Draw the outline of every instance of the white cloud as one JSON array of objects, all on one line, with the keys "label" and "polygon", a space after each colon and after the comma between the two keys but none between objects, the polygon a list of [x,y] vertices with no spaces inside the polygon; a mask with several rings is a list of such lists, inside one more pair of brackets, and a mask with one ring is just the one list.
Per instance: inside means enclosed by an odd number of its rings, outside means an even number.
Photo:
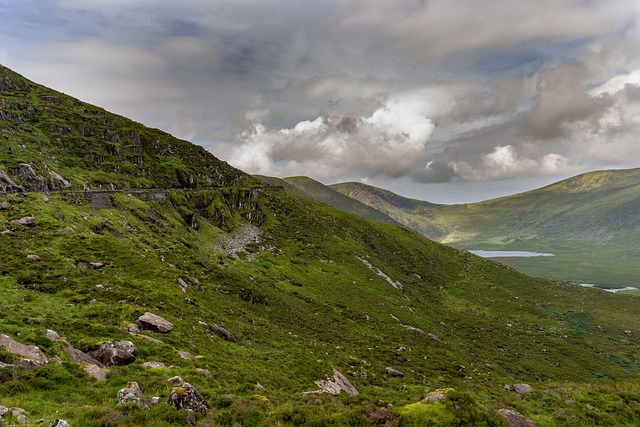
[{"label": "white cloud", "polygon": [[291,128],[268,131],[260,124],[254,125],[250,131],[243,132],[229,151],[229,162],[235,166],[253,173],[283,176],[313,173],[316,178],[324,179],[356,171],[363,176],[385,175],[391,177],[406,174],[425,155],[427,143],[434,129],[433,123],[424,115],[430,107],[427,101],[415,99],[394,99],[372,113],[369,117],[341,115],[326,116],[300,122]]}]

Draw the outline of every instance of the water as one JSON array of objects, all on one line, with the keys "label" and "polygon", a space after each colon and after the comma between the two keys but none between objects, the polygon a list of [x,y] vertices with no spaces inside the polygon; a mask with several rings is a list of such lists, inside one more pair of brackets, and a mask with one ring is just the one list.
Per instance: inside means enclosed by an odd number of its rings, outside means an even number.
[{"label": "water", "polygon": [[621,291],[636,290],[639,288],[630,286],[619,288],[606,288],[599,285],[585,283],[581,283],[580,286],[594,288],[600,289],[609,292],[615,293]]},{"label": "water", "polygon": [[516,257],[544,257],[555,256],[554,254],[548,253],[544,253],[524,251],[500,251],[478,250],[470,250],[469,252],[484,258],[493,258]]}]

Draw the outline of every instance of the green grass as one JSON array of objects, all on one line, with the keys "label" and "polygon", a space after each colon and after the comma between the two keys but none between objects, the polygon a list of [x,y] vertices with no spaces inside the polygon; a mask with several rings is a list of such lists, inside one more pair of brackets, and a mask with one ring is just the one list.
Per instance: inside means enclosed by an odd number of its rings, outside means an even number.
[{"label": "green grass", "polygon": [[[524,275],[512,269],[427,239],[401,227],[369,221],[318,202],[263,185],[186,144],[58,94],[53,109],[41,95],[51,92],[2,70],[0,86],[9,106],[1,125],[17,132],[6,143],[18,148],[0,158],[2,170],[11,171],[20,160],[36,164],[42,159],[73,182],[98,183],[165,188],[159,192],[125,190],[108,195],[112,207],[97,209],[91,203],[91,194],[81,192],[1,194],[12,207],[0,213],[0,229],[14,229],[16,237],[0,236],[0,331],[26,344],[38,345],[49,358],[62,361],[32,370],[0,368],[0,404],[27,409],[30,421],[62,418],[81,426],[156,426],[185,425],[184,415],[164,404],[172,388],[166,380],[177,374],[197,387],[214,409],[199,419],[199,426],[337,425],[504,425],[496,411],[512,407],[543,425],[633,425],[639,422],[638,402],[637,317],[640,299]],[[131,340],[138,348],[135,364],[111,368],[106,383],[97,383],[67,357],[62,344],[45,338],[45,329],[54,329],[80,351],[89,351],[110,340]],[[116,142],[88,133],[84,126],[127,125],[129,141],[151,137],[149,157],[156,155],[147,175],[130,168],[124,155],[119,173],[109,170],[120,161]],[[162,342],[128,334],[127,325],[148,310],[175,324],[170,334],[146,333]],[[335,368],[345,374],[361,394],[357,396],[316,394],[314,380],[325,379]],[[146,411],[134,406],[116,406],[116,392],[132,380],[138,382],[147,400],[158,395],[163,403]],[[261,230],[260,241],[247,244],[242,252],[227,255],[216,248],[221,239],[241,232],[248,222]],[[453,388],[455,392],[438,404],[418,403],[432,390]],[[522,396],[505,389],[503,385],[530,382],[535,392]],[[211,331],[213,323],[226,327],[237,339],[237,343],[226,342]],[[13,226],[10,221],[32,213],[36,227]],[[398,290],[365,264],[361,258],[404,286]],[[87,150],[107,156],[95,167],[88,167]],[[144,361],[158,361],[172,367],[165,370],[142,369]],[[77,268],[79,262],[101,262],[105,267],[96,270]],[[203,285],[181,292],[178,277]],[[175,189],[189,172],[195,177],[191,188]],[[400,379],[384,374],[387,366],[405,373]],[[0,362],[15,362],[16,356],[0,350]],[[68,140],[58,141],[59,129],[51,124],[70,130]],[[178,350],[197,356],[195,360],[181,360]],[[36,114],[17,106],[32,101]],[[27,141],[40,141],[40,149],[28,148]],[[215,373],[211,378],[196,371],[198,367]],[[75,149],[67,153],[56,144],[68,144]],[[204,172],[217,176],[210,187]],[[39,255],[40,261],[28,260],[27,255]],[[205,159],[194,163],[194,153]]]}]

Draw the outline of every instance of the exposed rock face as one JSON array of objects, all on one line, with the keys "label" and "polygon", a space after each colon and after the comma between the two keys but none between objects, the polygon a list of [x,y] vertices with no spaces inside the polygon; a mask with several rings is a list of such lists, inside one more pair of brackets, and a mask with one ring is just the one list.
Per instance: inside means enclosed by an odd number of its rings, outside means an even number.
[{"label": "exposed rock face", "polygon": [[513,410],[505,409],[500,409],[498,412],[500,415],[507,419],[510,427],[536,427],[539,425],[532,420],[527,418],[518,412]]},{"label": "exposed rock face", "polygon": [[154,331],[162,333],[166,333],[170,332],[173,328],[173,324],[162,318],[161,317],[149,312],[147,312],[141,316],[136,320],[141,329],[146,330]]},{"label": "exposed rock face", "polygon": [[140,388],[137,382],[129,382],[127,386],[117,392],[117,398],[118,402],[117,405],[121,405],[131,403],[138,405],[146,409],[146,405]]},{"label": "exposed rock face", "polygon": [[24,191],[24,187],[15,183],[7,174],[6,172],[0,169],[0,191],[10,193],[16,193]]},{"label": "exposed rock face", "polygon": [[128,341],[115,341],[103,343],[99,349],[90,353],[94,358],[106,366],[123,366],[135,362],[136,358],[134,355],[136,348],[132,342]]},{"label": "exposed rock face", "polygon": [[58,190],[67,189],[71,187],[71,184],[61,176],[57,173],[53,171],[50,171],[50,186],[52,190]]},{"label": "exposed rock face", "polygon": [[223,327],[216,324],[213,324],[211,328],[213,332],[214,333],[225,340],[236,344],[237,340],[228,330]]},{"label": "exposed rock face", "polygon": [[7,352],[21,356],[30,362],[37,366],[43,366],[48,363],[48,359],[44,354],[37,346],[27,345],[17,342],[12,338],[4,334],[0,334],[0,346],[4,347]]},{"label": "exposed rock face", "polygon": [[403,377],[404,375],[403,373],[391,367],[386,367],[385,369],[385,373],[390,376],[395,377]]},{"label": "exposed rock face", "polygon": [[44,192],[48,190],[47,182],[43,177],[36,174],[33,168],[30,164],[23,163],[19,165],[19,173],[22,178],[24,183],[29,187],[29,190],[36,192]]},{"label": "exposed rock face", "polygon": [[211,407],[210,405],[198,391],[189,383],[182,381],[172,389],[168,399],[168,404],[178,410],[182,409],[186,409],[198,412],[204,415]]},{"label": "exposed rock face", "polygon": [[11,220],[11,224],[23,226],[27,226],[31,227],[36,225],[36,221],[34,217],[32,216],[28,216],[15,220]]},{"label": "exposed rock face", "polygon": [[515,384],[514,383],[513,388],[517,393],[522,394],[528,393],[532,392],[533,389],[532,388],[529,384]]},{"label": "exposed rock face", "polygon": [[66,352],[70,358],[74,363],[82,363],[91,364],[103,368],[104,364],[83,352],[74,348],[69,346],[64,348]]},{"label": "exposed rock face", "polygon": [[349,381],[343,374],[334,368],[333,371],[334,374],[332,382],[330,379],[324,380],[316,380],[315,383],[321,389],[320,391],[332,394],[338,394],[343,391],[352,396],[355,396],[359,394],[357,390]]}]

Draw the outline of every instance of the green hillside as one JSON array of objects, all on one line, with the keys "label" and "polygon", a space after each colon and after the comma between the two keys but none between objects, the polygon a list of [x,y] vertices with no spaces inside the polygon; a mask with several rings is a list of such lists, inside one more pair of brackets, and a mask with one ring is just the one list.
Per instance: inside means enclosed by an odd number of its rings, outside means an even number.
[{"label": "green hillside", "polygon": [[464,249],[523,250],[554,253],[557,257],[506,259],[500,260],[528,273],[561,279],[615,285],[634,285],[640,283],[640,254],[636,247],[640,237],[640,169],[590,172],[537,190],[482,202],[457,205],[438,205],[405,198],[386,191],[356,183],[336,184],[332,188],[377,209],[426,236]]},{"label": "green hillside", "polygon": [[[15,121],[2,109],[0,128],[11,129],[4,139],[7,149],[0,161],[6,191],[0,193],[0,343],[8,338],[40,349],[48,362],[25,362],[23,357],[0,344],[0,408],[24,408],[29,423],[47,425],[54,419],[66,419],[71,426],[161,426],[194,424],[201,426],[341,425],[345,426],[508,425],[500,410],[514,410],[542,425],[636,425],[640,420],[640,379],[638,361],[640,299],[527,276],[499,264],[432,241],[400,227],[367,220],[254,180],[188,143],[136,124],[129,138],[154,134],[163,141],[149,147],[145,176],[136,168],[108,171],[124,159],[104,148],[112,142],[94,135],[90,149],[104,154],[103,161],[88,165],[72,142],[81,139],[70,131],[69,142],[38,115],[25,114]],[[104,382],[89,376],[86,363],[76,363],[70,355],[86,354],[113,340],[131,341],[136,347],[134,363],[107,367]],[[1,106],[22,98],[25,110],[47,111],[46,89],[3,69]],[[196,388],[211,408],[197,415],[168,406],[167,399],[184,397],[190,388],[166,381],[177,375]],[[170,332],[136,330],[136,319],[149,311],[174,325]],[[118,391],[136,382],[144,395],[143,404],[117,404]],[[359,393],[322,393],[317,390],[331,378],[335,387],[345,377]],[[20,163],[31,164],[48,187],[42,191],[23,191],[41,181],[20,175]],[[131,122],[104,112],[110,132],[121,134],[119,123],[129,130]],[[77,129],[83,121],[69,114],[54,118],[66,129]],[[94,108],[57,93],[58,103],[88,110]],[[53,169],[72,185],[51,187]],[[17,424],[18,413],[2,413],[6,424]],[[32,131],[39,148],[26,148]],[[202,161],[194,163],[190,153],[198,153]]]}]

